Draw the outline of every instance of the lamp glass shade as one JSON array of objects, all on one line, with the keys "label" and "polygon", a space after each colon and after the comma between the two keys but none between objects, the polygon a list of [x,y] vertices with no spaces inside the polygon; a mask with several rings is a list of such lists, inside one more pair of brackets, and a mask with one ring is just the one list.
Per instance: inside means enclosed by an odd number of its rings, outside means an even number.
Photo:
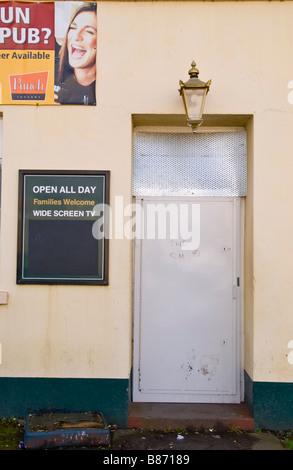
[{"label": "lamp glass shade", "polygon": [[184,90],[184,96],[185,100],[184,101],[187,117],[187,118],[192,120],[197,119],[201,119],[203,111],[205,98],[208,89],[196,89],[188,88]]}]

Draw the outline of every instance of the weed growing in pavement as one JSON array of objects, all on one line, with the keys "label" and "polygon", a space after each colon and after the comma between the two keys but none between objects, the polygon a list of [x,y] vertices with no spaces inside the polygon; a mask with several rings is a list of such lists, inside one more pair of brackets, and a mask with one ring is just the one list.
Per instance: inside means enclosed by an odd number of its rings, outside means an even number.
[{"label": "weed growing in pavement", "polygon": [[243,432],[240,428],[239,426],[235,426],[237,427],[233,427],[227,432],[231,433],[238,434],[238,435],[243,433]]},{"label": "weed growing in pavement", "polygon": [[285,434],[282,438],[281,436],[282,443],[285,449],[288,450],[293,450],[293,431],[292,431],[285,433]]},{"label": "weed growing in pavement", "polygon": [[24,432],[23,428],[15,418],[2,418],[0,422],[0,450],[19,450],[20,443],[23,439]]}]

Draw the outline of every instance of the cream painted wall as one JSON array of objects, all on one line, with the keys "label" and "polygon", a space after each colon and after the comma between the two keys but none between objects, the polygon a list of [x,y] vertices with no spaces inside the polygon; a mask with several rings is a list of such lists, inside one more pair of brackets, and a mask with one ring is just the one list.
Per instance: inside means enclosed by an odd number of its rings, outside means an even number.
[{"label": "cream painted wall", "polygon": [[131,162],[131,115],[120,116],[120,123],[115,132],[115,141],[111,138],[114,121],[105,109],[81,107],[77,108],[25,107],[3,107],[4,121],[1,256],[1,290],[9,292],[9,303],[0,307],[0,331],[3,357],[0,372],[2,376],[106,377],[127,377],[130,369],[131,299],[131,243],[127,240],[110,240],[110,270],[108,287],[64,286],[16,286],[17,207],[18,203],[18,168],[52,169],[111,169],[111,203],[113,207],[114,192],[124,197],[125,202],[130,200]]},{"label": "cream painted wall", "polygon": [[288,341],[293,340],[292,248],[293,222],[291,215],[291,198],[293,105],[288,104],[288,82],[293,79],[293,2],[117,2],[99,1],[98,6],[98,50],[97,107],[0,106],[3,117],[3,173],[0,266],[0,291],[9,291],[9,304],[0,306],[0,339],[3,354],[0,376],[101,377],[128,377],[131,366],[132,297],[132,245],[128,240],[110,240],[109,287],[61,286],[17,286],[15,282],[18,190],[18,168],[54,169],[106,169],[111,171],[111,202],[113,206],[115,195],[122,195],[126,205],[131,199],[132,114],[182,115],[183,107],[178,91],[179,79],[186,80],[191,60],[196,60],[202,80],[213,79],[205,110],[206,114],[250,114],[254,116],[247,127],[249,139],[249,195],[246,206],[245,283],[245,368],[255,381],[292,381],[293,365],[287,361]]},{"label": "cream painted wall", "polygon": [[254,308],[254,376],[259,380],[292,382],[293,365],[288,363],[288,343],[292,340],[293,332],[293,320],[292,316],[293,294],[292,284],[293,274],[292,260],[293,256],[292,240],[293,234],[293,223],[291,215],[292,186],[291,179],[293,166],[292,161],[292,112],[277,112],[270,110],[255,117],[254,180],[254,253],[255,257],[254,268],[255,287]]}]

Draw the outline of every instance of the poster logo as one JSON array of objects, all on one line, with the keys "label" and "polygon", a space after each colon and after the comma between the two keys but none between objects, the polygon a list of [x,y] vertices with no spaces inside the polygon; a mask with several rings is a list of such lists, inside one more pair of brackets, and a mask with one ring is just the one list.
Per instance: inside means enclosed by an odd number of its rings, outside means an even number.
[{"label": "poster logo", "polygon": [[10,83],[11,99],[13,101],[44,101],[46,98],[47,85],[48,81],[48,77],[49,71],[40,72],[21,74],[14,75],[10,75],[9,79]]}]

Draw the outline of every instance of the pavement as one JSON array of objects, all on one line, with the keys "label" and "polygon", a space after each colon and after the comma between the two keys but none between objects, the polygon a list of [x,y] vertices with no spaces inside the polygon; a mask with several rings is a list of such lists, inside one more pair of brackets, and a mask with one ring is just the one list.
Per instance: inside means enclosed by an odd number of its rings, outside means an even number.
[{"label": "pavement", "polygon": [[[110,427],[109,429],[110,437],[107,444],[102,445],[97,443],[87,444],[80,442],[76,447],[76,444],[68,445],[64,447],[43,445],[34,449],[28,449],[24,454],[30,458],[35,454],[39,455],[38,450],[48,450],[71,451],[65,453],[67,460],[68,456],[76,462],[82,455],[88,460],[101,463],[105,463],[105,459],[111,458],[113,460],[122,456],[134,456],[132,458],[136,458],[135,456],[144,456],[144,459],[137,458],[137,463],[145,463],[148,456],[161,455],[188,455],[193,456],[195,452],[200,450],[217,451],[239,450],[243,451],[250,450],[267,451],[286,450],[279,435],[268,431],[260,431],[250,432],[237,430],[219,431],[215,429],[208,429],[199,431],[182,429],[172,430],[131,429],[127,428],[122,429]],[[52,457],[52,452],[48,452],[47,459]],[[106,462],[107,463],[122,463],[118,461]],[[80,451],[76,453],[71,452],[75,450]],[[86,452],[86,456],[83,451],[93,451],[91,452]],[[56,455],[53,451],[53,455],[56,459]],[[64,457],[60,455],[58,459]]]},{"label": "pavement", "polygon": [[118,451],[176,451],[183,451],[212,450],[284,450],[281,440],[274,434],[270,432],[244,432],[237,430],[234,431],[218,432],[212,429],[208,429],[200,432],[191,430],[163,431],[158,431],[146,429],[118,429],[111,432],[111,450],[115,452]]}]

